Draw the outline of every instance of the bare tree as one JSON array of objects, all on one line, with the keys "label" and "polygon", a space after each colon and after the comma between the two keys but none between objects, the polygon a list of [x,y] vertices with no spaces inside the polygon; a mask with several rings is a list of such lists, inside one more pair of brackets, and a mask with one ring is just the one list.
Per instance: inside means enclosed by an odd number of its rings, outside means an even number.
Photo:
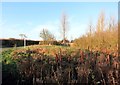
[{"label": "bare tree", "polygon": [[91,37],[94,30],[93,27],[92,20],[90,20],[88,26],[88,34],[87,35]]},{"label": "bare tree", "polygon": [[41,32],[40,31],[40,36],[43,40],[45,42],[50,41],[54,41],[55,39],[54,35],[46,29],[43,28]]},{"label": "bare tree", "polygon": [[104,11],[101,11],[99,16],[98,19],[96,30],[97,32],[97,37],[98,43],[100,46],[101,47],[105,46],[104,45],[105,37],[104,33],[105,29],[105,15]]},{"label": "bare tree", "polygon": [[101,12],[98,19],[97,26],[97,32],[101,32],[104,31],[105,25],[105,15],[104,11],[101,11]]},{"label": "bare tree", "polygon": [[87,38],[88,42],[88,45],[89,43],[88,48],[90,47],[91,49],[92,45],[92,39],[93,27],[92,20],[90,20],[88,26],[88,31],[87,36],[88,40]]},{"label": "bare tree", "polygon": [[113,31],[115,27],[115,20],[114,16],[110,16],[110,19],[108,23],[109,26],[108,27],[109,31]]},{"label": "bare tree", "polygon": [[61,32],[63,39],[63,43],[65,43],[66,38],[67,40],[67,35],[66,37],[68,30],[68,16],[64,13],[63,13],[61,18],[60,25]]}]

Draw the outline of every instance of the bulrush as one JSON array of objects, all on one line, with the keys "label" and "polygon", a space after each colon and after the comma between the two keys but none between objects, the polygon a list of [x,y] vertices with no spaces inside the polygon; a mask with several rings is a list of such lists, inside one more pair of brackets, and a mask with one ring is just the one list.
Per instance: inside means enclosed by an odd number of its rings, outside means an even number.
[{"label": "bulrush", "polygon": [[[82,50],[75,49],[70,51],[67,49],[62,48],[54,49],[38,48],[36,49],[31,49],[27,50],[23,49],[12,52],[12,56],[14,60],[15,60],[17,65],[17,70],[20,72],[18,73],[24,77],[18,77],[19,82],[24,80],[24,82],[25,82],[29,81],[25,79],[33,80],[34,84],[32,85],[39,85],[39,83],[42,83],[47,85],[47,83],[51,83],[51,84],[56,82],[56,84],[58,83],[59,85],[68,84],[76,84],[74,83],[80,84],[84,83],[88,85],[89,84],[109,85],[110,83],[113,85],[120,85],[115,83],[120,83],[117,81],[120,81],[119,76],[120,78],[119,71],[120,65],[119,60],[117,56],[117,53],[112,54],[112,51],[110,54],[107,52],[96,51]],[[7,53],[7,57],[9,61],[10,59]],[[15,85],[23,85],[21,84],[12,84]],[[4,59],[4,63],[5,62],[8,60]],[[12,70],[8,70],[6,71],[10,71]],[[4,55],[3,59],[5,57]],[[25,78],[28,77],[30,78]]]},{"label": "bulrush", "polygon": [[69,55],[68,58],[68,62],[72,61],[71,60],[71,55]]},{"label": "bulrush", "polygon": [[83,61],[84,55],[83,51],[80,51],[80,58],[81,64]]},{"label": "bulrush", "polygon": [[58,54],[56,52],[55,56],[56,54],[56,63],[58,63]]},{"label": "bulrush", "polygon": [[62,62],[62,52],[60,47],[59,55],[60,53],[59,58],[60,62]]}]

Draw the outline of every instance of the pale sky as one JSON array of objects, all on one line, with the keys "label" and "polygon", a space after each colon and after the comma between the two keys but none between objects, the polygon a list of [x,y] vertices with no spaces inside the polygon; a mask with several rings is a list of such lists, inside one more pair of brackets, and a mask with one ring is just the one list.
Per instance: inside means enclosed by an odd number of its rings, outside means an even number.
[{"label": "pale sky", "polygon": [[95,24],[99,15],[99,14],[102,10],[105,12],[106,18],[107,20],[110,16],[114,16],[117,20],[118,16],[118,3],[116,2],[3,2],[2,5],[2,13],[1,12],[0,14],[2,14],[2,20],[0,22],[0,38],[20,38],[19,34],[24,33],[28,38],[26,39],[41,40],[40,36],[39,38],[40,31],[44,28],[48,29],[50,32],[54,34],[57,40],[61,40],[62,38],[60,32],[60,21],[62,13],[65,12],[68,16],[69,25],[69,29],[67,37],[69,40],[77,38],[81,36],[87,32],[88,26],[89,21],[92,20],[93,24]]}]

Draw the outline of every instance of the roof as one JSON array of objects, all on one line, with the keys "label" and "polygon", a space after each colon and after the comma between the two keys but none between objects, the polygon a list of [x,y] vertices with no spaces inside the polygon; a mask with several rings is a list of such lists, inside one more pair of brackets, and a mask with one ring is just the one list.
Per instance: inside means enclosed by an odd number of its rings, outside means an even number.
[{"label": "roof", "polygon": [[[0,38],[0,40],[22,40],[24,39],[20,39],[12,38]],[[29,38],[29,41],[39,41],[37,40],[30,40]],[[27,38],[26,40],[28,40]]]}]

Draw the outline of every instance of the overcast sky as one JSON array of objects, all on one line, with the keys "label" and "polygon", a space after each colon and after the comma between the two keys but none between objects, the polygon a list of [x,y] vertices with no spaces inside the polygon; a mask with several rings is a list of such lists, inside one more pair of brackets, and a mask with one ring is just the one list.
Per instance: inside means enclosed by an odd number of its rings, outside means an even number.
[{"label": "overcast sky", "polygon": [[99,15],[100,12],[103,11],[105,12],[106,18],[107,20],[109,17],[110,16],[114,16],[117,20],[118,16],[118,3],[116,2],[76,2],[72,3],[68,2],[60,2],[62,3],[56,2],[16,2],[5,2],[3,3],[2,4],[2,19],[0,22],[0,38],[20,38],[19,34],[23,33],[27,35],[28,39],[39,40],[41,40],[40,36],[39,38],[40,31],[44,28],[48,29],[50,32],[54,34],[57,40],[63,39],[62,38],[60,32],[60,21],[62,13],[64,12],[68,15],[69,27],[68,35],[67,35],[69,40],[77,38],[81,36],[87,32],[88,26],[89,21],[92,20],[93,24],[95,24]]}]

